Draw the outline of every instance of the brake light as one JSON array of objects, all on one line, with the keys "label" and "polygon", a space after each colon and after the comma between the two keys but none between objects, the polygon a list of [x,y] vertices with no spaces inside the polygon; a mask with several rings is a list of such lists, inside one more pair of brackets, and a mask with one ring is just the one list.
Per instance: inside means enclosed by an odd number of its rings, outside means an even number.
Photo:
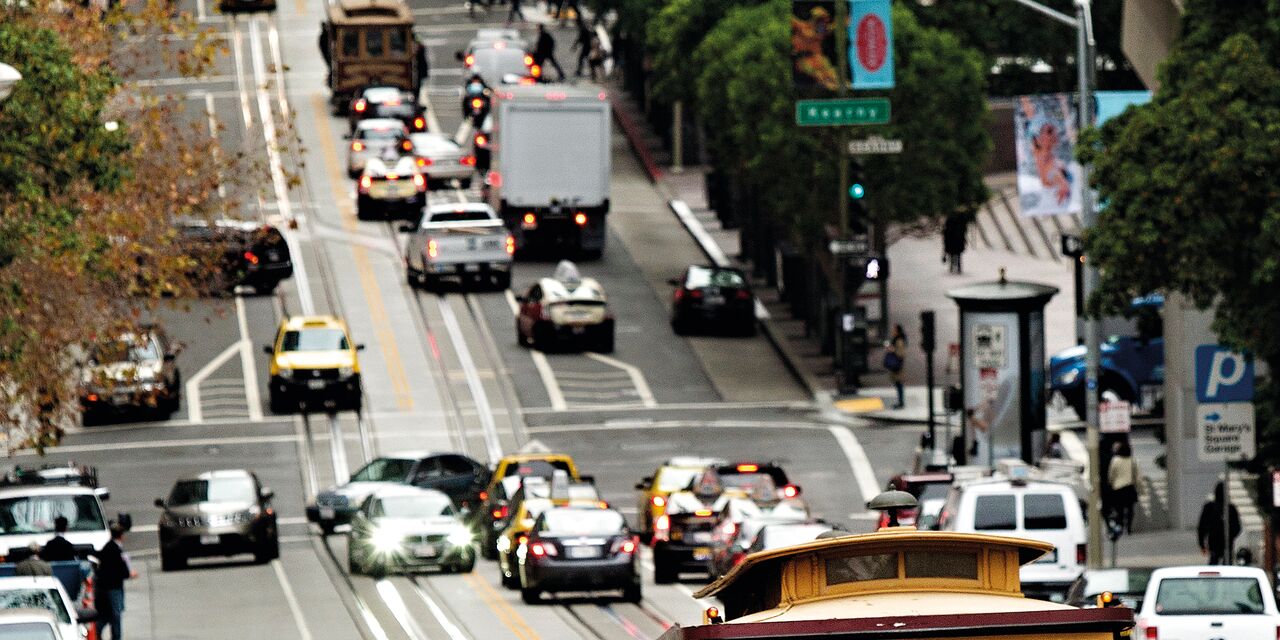
[{"label": "brake light", "polygon": [[634,553],[637,547],[636,541],[633,539],[622,539],[614,542],[612,548],[612,552],[615,553],[629,554]]},{"label": "brake light", "polygon": [[415,185],[419,191],[425,191],[427,186],[425,178],[420,174],[415,174],[413,180]]},{"label": "brake light", "polygon": [[467,54],[464,59],[464,65],[469,68],[469,67],[473,66],[475,62],[475,58],[473,54]]},{"label": "brake light", "polygon": [[751,297],[750,293],[746,290],[737,290],[736,297],[740,300],[747,300]]},{"label": "brake light", "polygon": [[427,158],[417,157],[416,164],[420,167],[425,167],[433,165],[433,160]]},{"label": "brake light", "polygon": [[674,292],[674,301],[678,302],[684,298],[685,292],[683,288],[677,288]]},{"label": "brake light", "polygon": [[412,152],[413,148],[412,142],[408,140],[404,140],[401,144],[402,149],[407,152]]},{"label": "brake light", "polygon": [[549,543],[535,543],[530,546],[530,551],[533,555],[538,557],[549,556],[554,556],[558,555],[558,551],[554,545]]},{"label": "brake light", "polygon": [[[1145,633],[1145,640],[1158,640],[1159,637],[1158,632],[1158,628],[1154,627],[1147,627]],[[1280,636],[1280,632],[1278,632],[1278,636]]]},{"label": "brake light", "polygon": [[526,544],[528,540],[528,536],[526,535],[520,535],[517,539],[517,544],[522,545]]},{"label": "brake light", "polygon": [[588,221],[587,217],[584,213],[580,212],[574,215],[574,222],[579,226],[585,226]]},{"label": "brake light", "polygon": [[703,517],[711,516],[713,512],[709,509],[699,509],[694,512],[694,516]]},{"label": "brake light", "polygon": [[1086,564],[1087,560],[1087,546],[1084,544],[1078,544],[1076,547],[1076,562],[1081,565]]},{"label": "brake light", "polygon": [[537,78],[541,76],[542,72],[542,68],[536,64],[530,67],[530,74],[533,78]]},{"label": "brake light", "polygon": [[360,178],[359,186],[361,191],[364,192],[370,189],[372,182],[371,177],[366,175]]},{"label": "brake light", "polygon": [[362,142],[357,141],[353,141],[351,147],[352,151],[361,151],[365,148]]},{"label": "brake light", "polygon": [[753,473],[759,471],[759,466],[756,464],[745,463],[743,464],[738,464],[736,467],[736,471],[740,473]]},{"label": "brake light", "polygon": [[255,265],[259,263],[259,259],[253,252],[249,251],[245,251],[243,255],[244,259],[250,263]]},{"label": "brake light", "polygon": [[503,184],[503,178],[499,171],[490,171],[488,174],[488,182],[492,187],[497,188],[501,188]]},{"label": "brake light", "polygon": [[[503,505],[492,510],[492,517],[495,519],[503,519],[509,514],[509,508],[507,505]],[[435,241],[433,240],[429,242],[429,248],[435,246]]]},{"label": "brake light", "polygon": [[489,496],[488,492],[486,491],[481,491],[478,496],[481,501],[487,500]]},{"label": "brake light", "polygon": [[[438,244],[433,238],[427,242],[427,249],[428,257],[435,258],[438,256]],[[502,507],[493,511],[493,518],[498,519],[505,518],[508,512],[508,506],[502,506]]]},{"label": "brake light", "polygon": [[474,139],[475,145],[480,146],[485,146],[488,142],[487,137],[482,134],[477,134]]},{"label": "brake light", "polygon": [[480,98],[473,98],[471,101],[471,106],[473,110],[479,110],[483,105],[483,100]]},{"label": "brake light", "polygon": [[691,289],[688,293],[691,298],[697,299],[701,299],[704,295],[702,291],[698,289]]},{"label": "brake light", "polygon": [[536,228],[537,224],[537,219],[534,213],[528,211],[522,218],[522,226],[527,229],[531,229]]},{"label": "brake light", "polygon": [[399,178],[398,174],[388,174],[385,176],[388,181],[395,181],[399,179]]},{"label": "brake light", "polygon": [[534,58],[530,55],[525,54],[523,61],[526,67],[530,67],[534,65]]},{"label": "brake light", "polygon": [[794,498],[799,495],[800,491],[798,486],[793,485],[786,485],[782,491],[784,498]]},{"label": "brake light", "polygon": [[652,505],[660,508],[665,507],[666,503],[666,499],[662,496],[654,496],[651,500]]},{"label": "brake light", "polygon": [[414,128],[420,130],[424,129],[426,125],[424,117],[419,116],[414,118],[413,124]]},{"label": "brake light", "polygon": [[476,162],[475,157],[471,155],[467,155],[459,159],[459,163],[464,166],[475,166]]},{"label": "brake light", "polygon": [[357,113],[363,113],[367,108],[367,104],[366,100],[362,98],[357,101],[354,108]]},{"label": "brake light", "polygon": [[508,234],[505,241],[505,249],[508,255],[514,255],[516,247],[514,237]]},{"label": "brake light", "polygon": [[664,514],[657,518],[654,523],[654,538],[657,540],[667,540],[670,527],[670,523],[669,516]]}]

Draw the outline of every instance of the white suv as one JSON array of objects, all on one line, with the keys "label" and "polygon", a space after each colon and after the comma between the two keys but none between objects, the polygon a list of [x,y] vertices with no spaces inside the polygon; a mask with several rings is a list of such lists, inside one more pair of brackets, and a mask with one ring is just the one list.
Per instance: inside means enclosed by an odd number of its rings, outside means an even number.
[{"label": "white suv", "polygon": [[954,485],[939,517],[939,528],[943,530],[1024,538],[1052,543],[1056,549],[1041,558],[1021,567],[1022,590],[1028,596],[1063,602],[1070,586],[1085,569],[1086,528],[1082,509],[1075,491],[1067,484],[1034,480],[1021,480],[995,477]]},{"label": "white suv", "polygon": [[10,555],[13,550],[24,549],[33,542],[43,545],[55,536],[54,521],[59,516],[67,517],[69,527],[65,536],[79,551],[88,552],[101,549],[111,538],[101,501],[109,495],[106,489],[75,486],[16,486],[0,489],[0,554]]},{"label": "white suv", "polygon": [[1280,615],[1264,571],[1254,567],[1218,566],[1189,566],[1158,569],[1152,573],[1137,620],[1134,637],[1158,640],[1199,640],[1205,638],[1220,640],[1254,640],[1274,637],[1280,627]]}]

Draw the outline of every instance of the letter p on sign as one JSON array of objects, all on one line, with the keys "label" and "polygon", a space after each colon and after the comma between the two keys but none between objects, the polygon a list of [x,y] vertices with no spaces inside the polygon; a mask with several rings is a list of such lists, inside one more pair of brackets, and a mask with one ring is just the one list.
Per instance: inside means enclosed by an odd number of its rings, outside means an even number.
[{"label": "letter p on sign", "polygon": [[1239,353],[1230,351],[1218,345],[1199,345],[1195,352],[1196,392],[1198,403],[1211,403],[1250,402],[1253,398],[1254,376],[1254,366],[1252,360]]}]

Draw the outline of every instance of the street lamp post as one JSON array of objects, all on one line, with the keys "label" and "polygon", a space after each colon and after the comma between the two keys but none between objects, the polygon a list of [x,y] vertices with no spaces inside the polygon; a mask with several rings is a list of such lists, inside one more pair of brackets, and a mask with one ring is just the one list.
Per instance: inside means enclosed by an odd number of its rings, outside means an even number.
[{"label": "street lamp post", "polygon": [[22,76],[16,69],[9,65],[4,63],[0,63],[0,103],[8,98],[17,82],[21,80]]}]

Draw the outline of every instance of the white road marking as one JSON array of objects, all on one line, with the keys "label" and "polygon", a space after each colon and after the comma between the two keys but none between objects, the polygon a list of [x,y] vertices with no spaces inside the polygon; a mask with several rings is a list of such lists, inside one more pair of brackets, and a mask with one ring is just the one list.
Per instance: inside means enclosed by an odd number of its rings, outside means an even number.
[{"label": "white road marking", "polygon": [[[276,435],[274,436],[253,436],[222,438],[201,438],[108,443],[87,445],[64,445],[47,449],[44,453],[77,453],[183,447],[200,447],[226,445],[268,444],[293,442],[298,438],[293,435]],[[13,451],[12,456],[36,456],[42,455],[32,448]]]},{"label": "white road marking", "polygon": [[294,274],[302,315],[312,315],[316,313],[308,276],[296,235],[290,224],[294,219],[291,210],[287,183],[280,154],[280,146],[267,88],[267,74],[258,21],[256,17],[249,21],[250,48],[252,56],[255,90],[267,152],[269,168],[279,213],[285,222],[280,229],[294,257]]},{"label": "white road marking", "polygon": [[206,9],[205,0],[196,0],[197,16],[197,20],[201,21],[205,21],[207,17],[207,13]]},{"label": "white road marking", "polygon": [[847,428],[839,426],[829,426],[828,430],[836,440],[848,460],[864,501],[869,502],[879,494],[880,486],[874,475],[874,471],[863,448],[851,431]]},{"label": "white road marking", "polygon": [[418,596],[427,606],[438,623],[445,631],[449,636],[450,640],[468,640],[468,636],[455,624],[448,617],[445,612],[425,591],[421,586],[415,583],[414,589]]},{"label": "white road marking", "polygon": [[185,383],[185,390],[188,406],[188,421],[192,424],[199,424],[203,422],[203,413],[201,405],[201,396],[199,386],[206,378],[228,361],[242,349],[242,343],[238,341],[229,346],[221,353],[202,368]]},{"label": "white road marking", "polygon": [[341,426],[336,414],[328,414],[329,438],[333,469],[335,478],[346,478],[350,476],[345,447],[345,441],[343,437]]},{"label": "white road marking", "polygon": [[242,40],[243,36],[239,27],[238,18],[233,18],[232,43],[233,57],[235,68],[235,74],[234,78],[239,92],[242,118],[246,132],[252,127],[253,121],[247,86],[247,82],[244,77],[242,62],[244,58]]},{"label": "white road marking", "polygon": [[270,562],[283,591],[291,613],[302,640],[312,640],[313,637],[306,626],[305,619],[298,600],[288,580],[282,565],[279,559],[275,559]]},{"label": "white road marking", "polygon": [[649,409],[658,405],[644,375],[637,367],[608,356],[593,352],[585,352],[586,356],[604,364],[617,368],[626,372],[642,402],[643,406]]},{"label": "white road marking", "polygon": [[263,416],[257,374],[253,353],[244,301],[237,295],[235,299],[238,325],[241,338],[240,345],[240,353],[245,396],[248,403],[249,421],[254,422],[262,422]]},{"label": "white road marking", "polygon": [[[646,420],[607,420],[604,424],[594,423],[534,426],[527,429],[530,434],[546,434],[600,431],[628,431],[658,429],[723,428],[821,430],[829,428],[826,424],[786,421],[776,421],[713,420],[709,421],[683,420],[654,421]],[[617,405],[610,408],[623,407],[627,405]]]},{"label": "white road marking", "polygon": [[[203,96],[210,138],[216,141],[218,137],[217,121],[215,113],[214,97],[212,93],[205,92]],[[218,180],[217,191],[219,198],[226,199],[226,193],[221,168],[219,166],[217,180]],[[212,146],[212,151],[216,160],[220,159],[221,155],[221,148],[219,143]]]},{"label": "white road marking", "polygon": [[447,297],[436,297],[446,330],[455,349],[458,359],[467,379],[467,383],[476,407],[490,461],[495,463],[502,458],[502,451],[493,414],[489,409],[490,405],[484,388],[455,314]]},{"label": "white road marking", "polygon": [[[795,401],[793,402],[739,402],[667,403],[654,407],[655,410],[668,411],[713,410],[725,410],[780,409],[797,411],[810,410],[813,406],[811,402]],[[590,412],[599,410],[594,407],[573,407],[559,410],[549,407],[529,407],[520,409],[520,413],[524,415],[542,415],[562,412]]]},{"label": "white road marking", "polygon": [[428,640],[428,636],[413,618],[395,586],[387,580],[381,579],[376,582],[376,590],[386,606],[402,629],[412,638],[416,640]]},{"label": "white road marking", "polygon": [[[548,395],[553,411],[563,411],[567,409],[567,404],[557,379],[544,354],[539,351],[530,349],[530,354]],[[519,307],[511,290],[504,291],[506,301],[514,316],[519,316]]]}]

